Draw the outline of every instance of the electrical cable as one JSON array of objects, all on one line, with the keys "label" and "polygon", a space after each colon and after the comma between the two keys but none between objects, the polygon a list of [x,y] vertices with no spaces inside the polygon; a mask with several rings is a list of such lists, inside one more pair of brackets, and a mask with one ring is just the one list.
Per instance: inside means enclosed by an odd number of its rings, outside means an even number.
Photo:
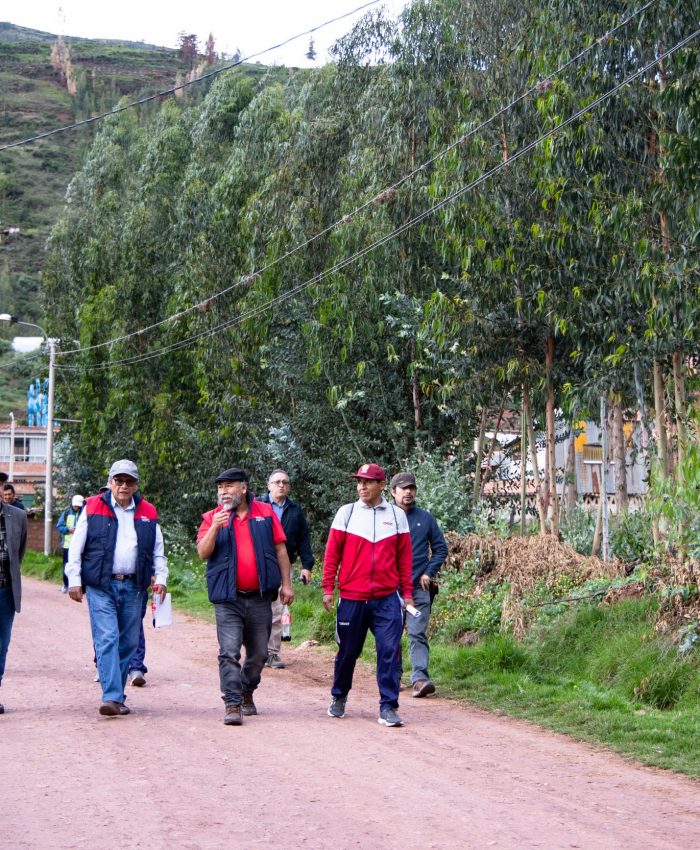
[{"label": "electrical cable", "polygon": [[57,356],[65,356],[115,344],[136,336],[140,336],[165,324],[176,321],[193,311],[199,309],[252,280],[347,222],[372,205],[378,199],[396,190],[413,177],[450,152],[456,147],[463,144],[483,129],[531,95],[537,92],[599,45],[610,39],[613,35],[657,2],[659,0],[650,0],[645,5],[599,37],[554,72],[541,80],[510,102],[480,124],[461,136],[457,140],[380,192],[374,194],[372,198],[321,231],[250,274],[241,276],[236,282],[188,307],[152,324],[116,338],[89,346],[57,352]]},{"label": "electrical cable", "polygon": [[295,286],[274,298],[212,328],[157,350],[92,366],[66,366],[58,368],[84,372],[110,368],[120,365],[129,365],[155,358],[189,345],[196,340],[223,331],[291,298],[303,290],[342,269],[421,222],[453,201],[486,181],[530,152],[543,142],[552,137],[609,99],[622,89],[700,36],[700,28],[674,45],[566,119],[555,126],[486,172],[458,189],[421,213],[352,255],[337,262],[334,266]]},{"label": "electrical cable", "polygon": [[286,39],[278,44],[255,53],[207,73],[197,78],[121,106],[115,106],[110,110],[92,117],[20,140],[0,146],[0,152],[13,148],[29,144],[45,138],[102,120],[107,117],[118,114],[126,110],[162,97],[166,97],[195,84],[214,77],[222,73],[280,48],[298,39],[311,34],[325,27],[342,20],[379,3],[382,0],[370,0],[352,10]]}]

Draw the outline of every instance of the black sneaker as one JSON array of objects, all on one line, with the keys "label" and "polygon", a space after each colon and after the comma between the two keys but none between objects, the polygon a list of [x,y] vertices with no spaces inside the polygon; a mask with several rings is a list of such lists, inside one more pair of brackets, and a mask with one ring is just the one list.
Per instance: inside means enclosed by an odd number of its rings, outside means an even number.
[{"label": "black sneaker", "polygon": [[403,723],[396,710],[390,707],[387,707],[380,710],[380,716],[378,719],[378,723],[390,727],[399,727],[403,725]]},{"label": "black sneaker", "polygon": [[345,708],[347,697],[334,697],[331,702],[327,712],[328,716],[336,718],[343,718],[345,714]]},{"label": "black sneaker", "polygon": [[270,653],[267,660],[266,665],[267,666],[274,669],[285,669],[285,665],[278,653]]}]

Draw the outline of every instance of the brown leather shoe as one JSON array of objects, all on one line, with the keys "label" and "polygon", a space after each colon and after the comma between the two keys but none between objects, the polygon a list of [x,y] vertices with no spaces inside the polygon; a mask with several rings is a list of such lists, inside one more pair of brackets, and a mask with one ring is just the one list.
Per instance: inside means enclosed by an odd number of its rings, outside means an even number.
[{"label": "brown leather shoe", "polygon": [[429,680],[420,680],[413,683],[412,696],[415,698],[425,697],[426,696],[435,693],[435,685]]},{"label": "brown leather shoe", "polygon": [[257,709],[253,700],[252,693],[242,693],[241,714],[244,716],[248,716],[257,715]]},{"label": "brown leather shoe", "polygon": [[119,714],[122,715],[127,715],[131,713],[131,709],[123,703],[118,703],[119,709]]},{"label": "brown leather shoe", "polygon": [[227,725],[242,725],[241,707],[240,705],[228,704],[225,711],[224,724]]},{"label": "brown leather shoe", "polygon": [[113,701],[105,701],[100,705],[99,709],[99,713],[104,716],[117,716],[121,714],[120,708],[121,704],[117,702]]}]

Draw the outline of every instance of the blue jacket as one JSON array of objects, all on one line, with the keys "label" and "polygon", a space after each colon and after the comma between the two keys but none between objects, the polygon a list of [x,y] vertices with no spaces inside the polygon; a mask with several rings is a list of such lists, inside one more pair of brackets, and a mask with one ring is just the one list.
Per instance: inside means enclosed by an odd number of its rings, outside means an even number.
[{"label": "blue jacket", "polygon": [[[313,570],[314,559],[311,547],[309,530],[307,522],[301,507],[293,500],[287,499],[282,512],[281,523],[287,539],[286,546],[290,562],[293,563],[299,555],[303,569]],[[269,492],[259,498],[259,501],[271,504]]]},{"label": "blue jacket", "polygon": [[[83,585],[106,589],[110,584],[117,533],[118,521],[111,503],[111,492],[87,498],[84,509],[87,517],[87,536],[81,558],[81,576]],[[154,573],[154,548],[156,540],[157,514],[156,508],[137,493],[134,496],[135,507],[134,523],[137,539],[136,584],[139,591],[147,590],[151,583],[151,577]]]},{"label": "blue jacket", "polygon": [[[256,565],[261,595],[268,595],[275,599],[282,581],[273,537],[272,522],[272,509],[268,506],[264,507],[250,495],[248,523],[255,554]],[[232,512],[227,525],[222,527],[218,532],[213,552],[207,561],[206,576],[209,601],[213,603],[230,602],[237,600],[237,556],[235,536],[232,526],[236,512]],[[210,523],[215,510],[203,515],[204,521]]]},{"label": "blue jacket", "polygon": [[448,550],[446,542],[437,522],[431,513],[416,506],[406,513],[408,521],[412,546],[413,560],[412,579],[416,587],[421,576],[426,573],[431,578],[435,578],[441,566],[447,558]]}]

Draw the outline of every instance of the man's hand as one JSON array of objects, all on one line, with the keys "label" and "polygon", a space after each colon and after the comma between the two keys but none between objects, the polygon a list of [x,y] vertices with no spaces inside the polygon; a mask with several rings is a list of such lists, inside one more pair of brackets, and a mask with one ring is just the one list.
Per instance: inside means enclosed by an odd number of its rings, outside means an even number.
[{"label": "man's hand", "polygon": [[431,580],[430,576],[426,574],[422,574],[420,578],[420,586],[424,591],[428,591],[430,587]]},{"label": "man's hand", "polygon": [[83,599],[83,591],[81,586],[73,586],[75,587],[70,587],[68,593],[70,598],[75,601],[81,603]]},{"label": "man's hand", "polygon": [[414,601],[412,597],[404,597],[404,607],[412,606],[415,607],[414,605]]},{"label": "man's hand", "polygon": [[334,594],[323,594],[323,606],[329,613],[333,613],[334,609]]},{"label": "man's hand", "polygon": [[154,584],[152,589],[154,597],[158,597],[160,603],[162,603],[165,597],[167,590],[166,585],[160,585]]},{"label": "man's hand", "polygon": [[291,585],[282,584],[279,594],[279,598],[280,602],[284,605],[292,605],[294,598],[294,594]]},{"label": "man's hand", "polygon": [[310,582],[311,578],[311,570],[305,568],[300,571],[300,576],[302,583],[306,585]]}]

